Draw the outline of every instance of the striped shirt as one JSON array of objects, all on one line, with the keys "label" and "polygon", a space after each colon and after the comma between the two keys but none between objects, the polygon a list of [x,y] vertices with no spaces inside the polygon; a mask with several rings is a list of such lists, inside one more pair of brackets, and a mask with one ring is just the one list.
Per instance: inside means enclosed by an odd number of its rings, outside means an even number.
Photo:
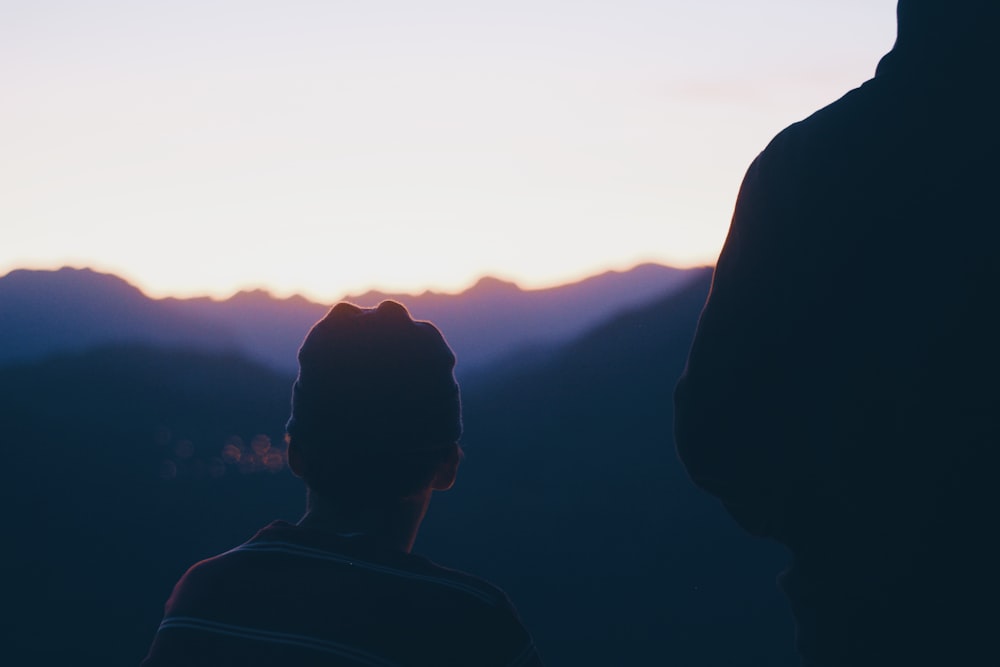
[{"label": "striped shirt", "polygon": [[165,614],[143,667],[186,665],[317,665],[362,667],[453,666],[541,667],[534,645],[505,594],[482,579],[437,565],[425,558],[384,548],[363,535],[348,537],[276,521],[241,546],[192,566],[178,583],[166,605]]}]

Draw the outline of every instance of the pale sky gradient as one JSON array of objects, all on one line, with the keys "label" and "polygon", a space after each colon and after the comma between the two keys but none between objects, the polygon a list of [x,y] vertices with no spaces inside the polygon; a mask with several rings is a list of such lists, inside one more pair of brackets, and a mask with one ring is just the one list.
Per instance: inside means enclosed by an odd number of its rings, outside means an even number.
[{"label": "pale sky gradient", "polygon": [[87,266],[120,274],[153,295],[228,295],[240,288],[265,287],[282,296],[296,292],[325,301],[372,287],[398,291],[461,290],[486,273],[537,288],[648,260],[683,266],[712,263],[721,247],[744,169],[775,133],[868,79],[895,38],[895,0],[526,0],[284,0],[172,0],[168,1],[0,0],[0,276],[12,269]]}]

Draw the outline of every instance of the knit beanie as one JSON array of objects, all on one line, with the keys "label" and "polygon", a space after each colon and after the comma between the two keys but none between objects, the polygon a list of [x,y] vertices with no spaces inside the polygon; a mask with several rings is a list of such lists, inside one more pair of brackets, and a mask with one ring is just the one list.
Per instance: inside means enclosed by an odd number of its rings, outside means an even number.
[{"label": "knit beanie", "polygon": [[386,459],[445,447],[457,442],[462,432],[460,397],[453,371],[456,358],[437,328],[429,322],[414,321],[405,307],[395,301],[384,301],[375,308],[362,308],[346,302],[339,303],[309,331],[298,353],[299,373],[293,387],[291,416],[286,426],[290,440],[299,442],[304,455],[315,460],[328,457]]}]

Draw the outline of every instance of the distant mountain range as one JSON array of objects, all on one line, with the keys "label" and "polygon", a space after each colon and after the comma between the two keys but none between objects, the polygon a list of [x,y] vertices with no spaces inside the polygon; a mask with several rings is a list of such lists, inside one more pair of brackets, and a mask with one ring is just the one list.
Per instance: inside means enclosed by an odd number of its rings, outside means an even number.
[{"label": "distant mountain range", "polygon": [[[745,536],[716,501],[692,486],[673,451],[671,394],[709,286],[710,272],[700,271],[680,289],[610,316],[542,355],[525,355],[518,366],[479,373],[463,385],[466,456],[455,489],[435,496],[416,550],[446,565],[484,575],[508,591],[532,632],[547,665],[673,664],[688,667],[789,667],[795,663],[789,614],[773,578],[785,560],[779,547]],[[0,368],[0,479],[11,542],[4,559],[11,576],[5,594],[7,641],[0,653],[11,664],[77,664],[136,665],[148,645],[174,581],[190,563],[246,540],[261,525],[277,517],[295,521],[303,509],[303,486],[280,465],[291,371],[277,372],[240,354],[135,345],[110,345]],[[60,629],[59,641],[49,640],[53,627]],[[275,454],[276,466],[260,465]]]},{"label": "distant mountain range", "polygon": [[[331,304],[317,304],[299,296],[279,300],[265,291],[241,292],[222,302],[208,298],[152,299],[120,278],[86,269],[65,268],[53,271],[15,270],[0,279],[0,364],[41,359],[54,353],[78,351],[109,343],[148,343],[165,346],[238,351],[279,371],[295,371],[295,353],[308,328],[325,314]],[[705,273],[705,269],[684,270],[646,263],[624,272],[607,272],[572,284],[541,290],[523,290],[514,284],[486,277],[461,294],[424,293],[415,295],[372,292],[344,298],[366,307],[391,297],[405,304],[416,319],[428,319],[440,327],[457,354],[459,375],[468,375],[521,352],[563,343],[616,314],[678,290]]]}]

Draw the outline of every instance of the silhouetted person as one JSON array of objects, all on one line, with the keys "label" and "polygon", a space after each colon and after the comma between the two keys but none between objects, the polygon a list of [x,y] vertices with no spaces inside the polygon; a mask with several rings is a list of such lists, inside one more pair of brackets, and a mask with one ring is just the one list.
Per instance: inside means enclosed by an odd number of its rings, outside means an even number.
[{"label": "silhouetted person", "polygon": [[997,512],[1000,507],[1000,319],[996,312],[1000,290],[1000,110],[996,102],[1000,62],[1000,2],[980,0],[899,1],[897,41],[871,81],[778,135],[749,168],[676,400],[676,436],[680,455],[694,480],[721,500],[748,531],[784,542],[794,556],[781,580],[796,617],[799,648],[807,665],[1000,665]]},{"label": "silhouetted person", "polygon": [[504,593],[481,579],[437,565],[410,552],[433,491],[451,488],[459,465],[461,425],[459,390],[453,375],[454,356],[437,329],[430,323],[413,321],[404,306],[389,300],[370,310],[341,302],[310,330],[298,354],[300,369],[292,394],[292,414],[287,426],[289,466],[307,485],[307,512],[297,525],[274,521],[243,545],[192,566],[176,585],[145,665],[311,665],[419,666],[541,665],[531,639]]}]

